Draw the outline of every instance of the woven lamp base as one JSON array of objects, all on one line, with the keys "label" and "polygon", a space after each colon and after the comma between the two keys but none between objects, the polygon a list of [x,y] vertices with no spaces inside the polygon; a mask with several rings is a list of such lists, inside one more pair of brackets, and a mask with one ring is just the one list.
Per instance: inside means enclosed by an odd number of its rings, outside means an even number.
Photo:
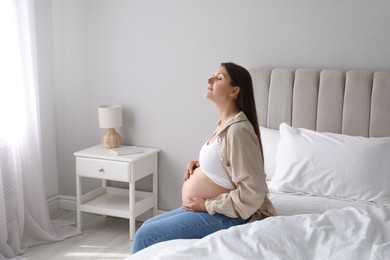
[{"label": "woven lamp base", "polygon": [[108,149],[115,148],[119,147],[121,144],[121,138],[119,134],[115,131],[115,128],[109,128],[106,133],[102,138],[102,143],[104,146],[104,147]]}]

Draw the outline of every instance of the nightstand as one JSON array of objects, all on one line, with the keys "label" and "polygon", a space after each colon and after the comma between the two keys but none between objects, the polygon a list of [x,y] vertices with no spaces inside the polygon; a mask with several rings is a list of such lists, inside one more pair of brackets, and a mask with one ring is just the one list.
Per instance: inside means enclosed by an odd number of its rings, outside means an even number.
[{"label": "nightstand", "polygon": [[[129,236],[132,241],[135,233],[135,218],[148,210],[153,209],[153,215],[157,215],[157,187],[158,155],[159,149],[138,147],[142,149],[142,153],[139,153],[117,156],[110,155],[109,150],[100,145],[97,145],[74,153],[76,160],[77,209],[77,226],[81,231],[82,227],[82,212],[92,213],[129,219]],[[87,178],[102,179],[102,186],[83,195],[81,182],[81,178]],[[135,182],[140,179],[149,175],[153,175],[153,188],[151,192],[139,191],[135,190]],[[107,186],[107,180],[129,183],[129,189]]]}]

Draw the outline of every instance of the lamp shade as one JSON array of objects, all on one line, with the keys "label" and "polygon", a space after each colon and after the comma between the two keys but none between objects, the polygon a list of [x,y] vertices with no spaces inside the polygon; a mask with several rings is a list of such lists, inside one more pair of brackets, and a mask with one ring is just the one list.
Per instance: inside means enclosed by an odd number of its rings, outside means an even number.
[{"label": "lamp shade", "polygon": [[99,124],[100,128],[112,128],[121,127],[122,125],[122,109],[121,105],[102,105],[98,107],[99,120]]}]

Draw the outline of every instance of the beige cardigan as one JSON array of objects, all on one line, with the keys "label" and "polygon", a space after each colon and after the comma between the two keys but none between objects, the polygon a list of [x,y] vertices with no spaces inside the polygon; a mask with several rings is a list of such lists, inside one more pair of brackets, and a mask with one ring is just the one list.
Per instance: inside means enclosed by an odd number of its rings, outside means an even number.
[{"label": "beige cardigan", "polygon": [[244,113],[242,111],[233,118],[221,129],[216,132],[220,159],[224,167],[226,173],[236,188],[228,193],[224,193],[213,199],[207,199],[205,204],[208,213],[212,215],[218,213],[234,218],[239,217],[250,222],[270,216],[276,215],[276,212],[268,196],[262,157],[259,142],[251,124]]}]

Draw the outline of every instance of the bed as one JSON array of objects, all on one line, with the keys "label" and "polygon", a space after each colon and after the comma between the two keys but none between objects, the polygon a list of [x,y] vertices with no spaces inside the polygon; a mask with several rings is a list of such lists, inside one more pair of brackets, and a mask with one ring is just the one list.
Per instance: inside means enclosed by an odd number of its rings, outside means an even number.
[{"label": "bed", "polygon": [[390,259],[390,79],[390,72],[379,71],[292,69],[251,69],[253,79],[262,140],[264,152],[265,168],[271,199],[278,213],[278,216],[216,232],[202,239],[180,240],[172,240],[154,245],[128,257],[128,259],[312,259]]}]

